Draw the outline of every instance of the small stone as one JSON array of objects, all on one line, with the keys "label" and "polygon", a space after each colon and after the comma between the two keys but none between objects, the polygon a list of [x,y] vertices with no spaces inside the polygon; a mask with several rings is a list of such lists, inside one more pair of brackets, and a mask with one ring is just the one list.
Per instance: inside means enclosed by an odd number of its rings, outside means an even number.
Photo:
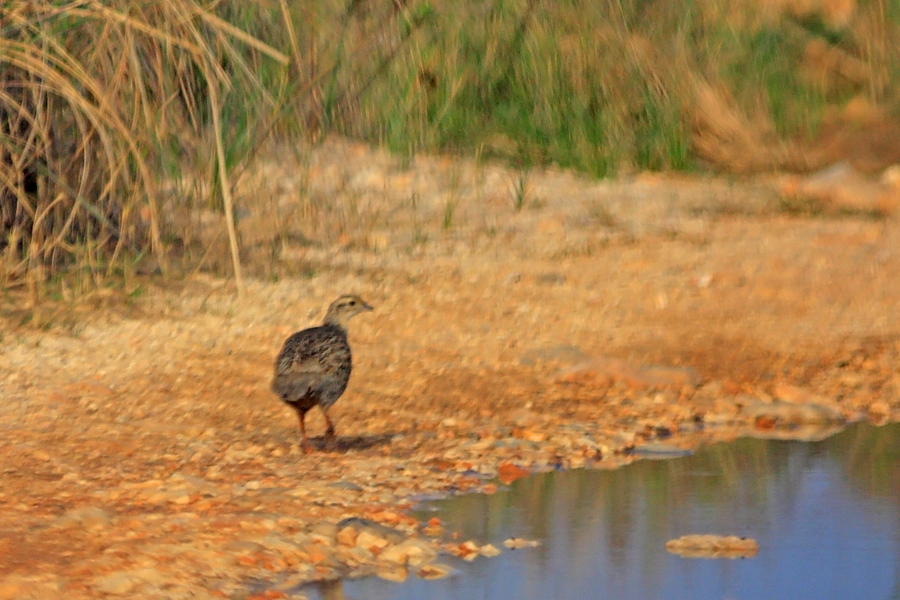
[{"label": "small stone", "polygon": [[337,536],[337,544],[345,546],[355,546],[358,535],[357,531],[354,527],[348,526],[338,531]]},{"label": "small stone", "polygon": [[111,519],[108,513],[100,507],[92,506],[87,506],[70,510],[56,520],[56,525],[62,527],[78,526],[88,529],[99,529],[107,527],[111,525]]},{"label": "small stone", "polygon": [[344,481],[329,483],[329,487],[352,491],[362,491],[363,489],[361,486],[352,482]]},{"label": "small stone", "polygon": [[520,478],[530,474],[529,471],[511,463],[502,463],[498,469],[498,477],[501,482],[508,485]]},{"label": "small stone", "polygon": [[166,494],[166,500],[171,503],[178,505],[186,505],[190,503],[191,499],[191,494],[187,489],[183,488],[172,490]]},{"label": "small stone", "polygon": [[388,545],[388,541],[385,539],[375,534],[368,530],[363,530],[358,534],[355,546],[369,550],[375,549],[379,550]]},{"label": "small stone", "polygon": [[380,578],[385,580],[399,583],[404,581],[409,577],[409,572],[407,568],[403,566],[383,566],[376,571],[376,575]]},{"label": "small stone", "polygon": [[521,538],[510,538],[503,542],[504,546],[510,549],[518,549],[532,547],[536,547],[540,545],[538,541],[532,540],[528,540]]},{"label": "small stone", "polygon": [[437,553],[431,545],[421,540],[412,538],[398,544],[386,547],[378,556],[379,562],[399,564],[403,564],[418,565],[426,563],[436,558]]},{"label": "small stone", "polygon": [[106,594],[117,595],[125,595],[131,593],[141,582],[129,573],[120,572],[105,576],[96,580],[94,586],[97,590]]},{"label": "small stone", "polygon": [[799,387],[783,383],[777,383],[772,390],[772,396],[776,399],[795,404],[805,404],[809,403],[824,404],[823,399],[810,391]]},{"label": "small stone", "polygon": [[745,406],[743,412],[751,422],[763,424],[763,428],[769,428],[769,424],[775,428],[794,428],[799,425],[819,425],[824,427],[843,423],[845,419],[841,411],[837,408],[830,405],[815,403],[814,402],[798,404],[781,400],[770,402],[756,401]]},{"label": "small stone", "polygon": [[[370,519],[357,517],[350,517],[339,522],[336,527],[339,530],[348,527],[352,527],[356,529],[359,534],[366,531],[375,536],[383,539],[390,543],[400,543],[408,537],[405,534],[391,527],[382,524]],[[400,489],[395,489],[394,492],[400,495]]]},{"label": "small stone", "polygon": [[483,556],[488,557],[493,557],[501,554],[501,551],[492,544],[485,544],[479,549],[479,553]]},{"label": "small stone", "polygon": [[423,579],[432,580],[446,578],[451,572],[450,568],[444,565],[435,563],[421,567],[417,572],[417,576]]},{"label": "small stone", "polygon": [[314,525],[310,530],[309,535],[312,540],[327,545],[333,545],[335,542],[338,529],[334,523],[320,522]]},{"label": "small stone", "polygon": [[478,545],[471,541],[465,541],[457,547],[457,555],[465,560],[471,562],[480,555],[480,549]]},{"label": "small stone", "polygon": [[358,565],[369,564],[374,560],[374,553],[368,549],[361,547],[353,547],[351,548],[343,548],[339,551],[339,555],[346,559],[348,559],[347,562]]},{"label": "small stone", "polygon": [[759,552],[758,544],[755,539],[735,536],[701,535],[686,535],[676,539],[670,540],[665,544],[668,552],[688,558],[752,558]]},{"label": "small stone", "polygon": [[877,425],[883,425],[889,421],[891,413],[890,405],[886,402],[882,401],[877,401],[868,406],[867,413],[868,417],[871,422]]}]

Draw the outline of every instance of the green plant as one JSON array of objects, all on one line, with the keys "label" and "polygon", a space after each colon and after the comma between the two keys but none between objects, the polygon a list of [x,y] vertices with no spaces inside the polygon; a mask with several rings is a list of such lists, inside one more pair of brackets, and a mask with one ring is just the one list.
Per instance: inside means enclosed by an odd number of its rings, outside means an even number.
[{"label": "green plant", "polygon": [[523,168],[518,171],[513,183],[512,195],[513,197],[513,205],[515,212],[520,212],[525,206],[529,196],[529,180],[530,170]]}]

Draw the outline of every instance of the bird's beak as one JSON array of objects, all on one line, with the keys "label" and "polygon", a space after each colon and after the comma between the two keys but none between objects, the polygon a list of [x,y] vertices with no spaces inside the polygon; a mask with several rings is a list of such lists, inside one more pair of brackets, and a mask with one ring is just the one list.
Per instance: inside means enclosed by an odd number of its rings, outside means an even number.
[{"label": "bird's beak", "polygon": [[362,303],[364,311],[372,311],[374,310],[372,306],[364,302]]}]

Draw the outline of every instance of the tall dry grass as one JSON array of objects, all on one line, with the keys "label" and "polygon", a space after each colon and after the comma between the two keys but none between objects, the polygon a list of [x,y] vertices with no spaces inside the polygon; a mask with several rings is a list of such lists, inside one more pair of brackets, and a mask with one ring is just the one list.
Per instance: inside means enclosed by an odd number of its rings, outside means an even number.
[{"label": "tall dry grass", "polygon": [[146,3],[77,1],[69,2],[6,2],[0,14],[0,273],[0,286],[27,285],[35,297],[47,275],[74,267],[96,282],[114,272],[127,273],[146,254],[152,254],[160,271],[168,268],[159,189],[163,176],[191,168],[217,174],[218,193],[230,215],[227,148],[226,138],[252,135],[249,122],[242,131],[219,117],[227,111],[266,115],[278,110],[278,87],[268,88],[260,81],[261,68],[287,70],[288,57],[198,3],[188,0],[167,0]]}]

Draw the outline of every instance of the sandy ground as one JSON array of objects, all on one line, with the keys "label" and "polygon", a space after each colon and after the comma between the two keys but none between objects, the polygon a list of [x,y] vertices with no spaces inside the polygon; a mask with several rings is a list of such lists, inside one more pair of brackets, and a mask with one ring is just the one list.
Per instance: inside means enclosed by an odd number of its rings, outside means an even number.
[{"label": "sandy ground", "polygon": [[[314,150],[274,156],[239,188],[243,257],[252,275],[241,299],[230,279],[191,274],[183,283],[145,283],[127,307],[118,298],[83,301],[75,308],[49,308],[47,332],[8,325],[23,311],[9,308],[0,357],[0,598],[181,597],[284,597],[305,581],[391,570],[393,578],[413,575],[445,552],[467,552],[442,537],[439,524],[420,524],[403,512],[421,495],[485,491],[535,469],[619,466],[647,451],[667,452],[752,431],[770,435],[807,435],[809,423],[869,417],[877,421],[900,420],[900,225],[895,218],[849,215],[791,216],[768,182],[652,176],[600,183],[552,170],[524,172],[438,157],[405,161],[335,140]],[[302,455],[295,416],[268,389],[273,359],[286,335],[320,320],[329,301],[344,291],[359,293],[377,309],[350,322],[355,368],[348,391],[332,410],[339,436],[337,447],[323,448],[324,420],[314,411],[307,422],[319,452]],[[215,215],[200,215],[195,230],[214,268],[225,268],[224,236]],[[402,542],[376,524],[388,525],[421,545],[416,555],[385,552]],[[353,532],[338,521],[363,516]]]}]

